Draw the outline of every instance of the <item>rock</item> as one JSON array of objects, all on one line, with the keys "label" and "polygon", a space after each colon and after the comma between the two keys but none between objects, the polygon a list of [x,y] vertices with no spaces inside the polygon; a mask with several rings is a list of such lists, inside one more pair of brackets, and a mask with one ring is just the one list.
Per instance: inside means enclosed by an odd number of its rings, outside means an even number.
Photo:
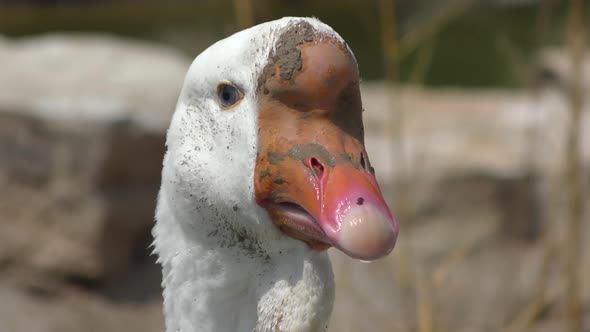
[{"label": "rock", "polygon": [[[365,83],[363,88],[368,152],[381,183],[398,185],[404,182],[411,188],[405,191],[413,205],[412,210],[420,215],[476,208],[490,204],[503,214],[504,229],[509,233],[522,237],[534,237],[538,232],[543,202],[560,193],[563,174],[569,117],[567,97],[558,90],[546,87],[537,94],[519,92],[484,90],[467,91],[454,89],[426,90],[413,87],[392,88],[380,83]],[[582,129],[582,154],[586,165],[590,167],[590,103],[586,101]],[[403,121],[401,140],[398,131],[399,121]],[[520,220],[526,225],[514,225]],[[397,203],[394,199],[391,203],[395,207]]]},{"label": "rock", "polygon": [[31,271],[46,276],[38,279],[58,279],[95,288],[109,287],[146,260],[161,169],[165,131],[190,61],[173,49],[105,36],[76,36],[48,35],[39,37],[16,40],[0,39],[0,187],[0,263],[5,269]]},{"label": "rock", "polygon": [[47,331],[56,332],[60,331],[111,332],[148,331],[164,331],[160,299],[151,302],[141,306],[109,302],[104,299],[85,292],[75,291],[62,291],[59,296],[50,296],[20,291],[14,288],[0,286],[0,315],[2,319],[0,326],[1,331]]}]

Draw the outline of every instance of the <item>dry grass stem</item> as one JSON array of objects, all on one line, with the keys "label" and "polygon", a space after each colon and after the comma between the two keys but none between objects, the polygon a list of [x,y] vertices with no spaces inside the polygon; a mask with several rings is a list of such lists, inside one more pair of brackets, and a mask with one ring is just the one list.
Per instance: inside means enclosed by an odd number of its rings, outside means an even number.
[{"label": "dry grass stem", "polygon": [[444,285],[451,271],[460,264],[462,263],[472,250],[475,245],[481,241],[481,238],[477,237],[473,237],[469,239],[462,245],[445,257],[434,271],[433,274],[433,283],[435,288],[439,288]]},{"label": "dry grass stem", "polygon": [[[459,16],[470,8],[473,4],[475,0],[452,0],[435,13],[432,19],[429,20],[424,24],[408,32],[400,39],[397,54],[398,59],[402,59],[410,53],[417,49],[422,41],[430,39],[450,21]],[[388,1],[386,0],[382,0],[381,2]]]},{"label": "dry grass stem", "polygon": [[505,332],[516,332],[527,331],[539,317],[547,308],[558,300],[559,292],[547,292],[547,281],[551,266],[556,253],[555,243],[551,231],[548,230],[539,243],[539,248],[542,252],[542,260],[540,269],[538,273],[534,288],[535,292],[529,304],[523,308],[513,320],[502,330]]},{"label": "dry grass stem", "polygon": [[380,16],[383,57],[383,62],[385,69],[385,78],[392,82],[398,82],[398,56],[397,58],[398,49],[396,31],[395,4],[395,0],[379,0],[379,10]]},{"label": "dry grass stem", "polygon": [[418,332],[434,332],[434,320],[433,316],[434,308],[434,286],[433,288],[431,277],[429,272],[422,271],[418,271],[417,291],[418,299],[417,303],[418,305]]},{"label": "dry grass stem", "polygon": [[423,45],[419,48],[416,61],[409,78],[410,83],[418,85],[422,85],[429,68],[432,61],[434,51],[435,39],[433,38],[428,41]]},{"label": "dry grass stem", "polygon": [[583,203],[584,197],[582,181],[583,169],[580,153],[580,131],[582,107],[582,90],[581,83],[582,61],[585,47],[584,8],[583,0],[570,0],[567,31],[567,41],[570,60],[570,76],[571,80],[568,89],[570,112],[570,127],[567,144],[566,185],[568,189],[569,203],[569,220],[566,243],[567,261],[566,267],[567,283],[567,313],[568,331],[577,332],[581,330],[581,307],[582,285],[580,264],[581,238],[583,211]]},{"label": "dry grass stem", "polygon": [[236,19],[238,30],[242,30],[243,29],[248,28],[254,25],[254,12],[253,7],[252,0],[234,0],[234,6]]}]

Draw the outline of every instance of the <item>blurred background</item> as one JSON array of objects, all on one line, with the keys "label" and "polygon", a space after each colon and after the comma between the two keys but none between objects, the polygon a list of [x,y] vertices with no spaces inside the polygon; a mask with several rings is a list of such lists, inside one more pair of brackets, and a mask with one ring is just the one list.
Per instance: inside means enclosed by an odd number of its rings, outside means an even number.
[{"label": "blurred background", "polygon": [[351,45],[361,70],[367,147],[385,195],[402,227],[398,245],[390,257],[367,265],[331,251],[337,282],[337,299],[329,331],[590,331],[590,224],[588,215],[590,176],[590,3],[583,0],[366,0],[196,0],[190,1],[0,0],[0,332],[163,331],[159,268],[150,255],[151,231],[166,129],[189,63],[210,44],[248,26],[285,16],[315,16],[333,27]]}]

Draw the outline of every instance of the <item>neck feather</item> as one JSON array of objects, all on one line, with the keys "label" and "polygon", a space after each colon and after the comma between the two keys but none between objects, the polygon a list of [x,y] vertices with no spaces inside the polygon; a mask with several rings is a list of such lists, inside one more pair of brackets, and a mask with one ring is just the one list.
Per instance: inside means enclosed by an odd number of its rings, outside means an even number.
[{"label": "neck feather", "polygon": [[[333,274],[327,254],[309,250],[304,244],[266,251],[253,244],[261,240],[241,239],[242,235],[199,232],[196,228],[186,226],[190,221],[177,220],[169,209],[165,198],[160,197],[154,230],[155,248],[163,269],[164,305],[167,331],[311,331],[324,331],[331,312],[334,296]],[[222,242],[235,237],[240,238],[241,245],[228,245]]]}]

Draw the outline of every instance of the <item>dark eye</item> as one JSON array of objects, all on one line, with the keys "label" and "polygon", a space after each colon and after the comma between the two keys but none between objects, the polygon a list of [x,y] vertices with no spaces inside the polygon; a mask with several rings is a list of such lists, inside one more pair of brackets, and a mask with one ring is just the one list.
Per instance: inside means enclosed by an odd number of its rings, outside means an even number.
[{"label": "dark eye", "polygon": [[237,88],[230,84],[226,83],[220,83],[217,87],[217,95],[220,103],[224,108],[228,108],[236,104],[241,100],[243,96],[241,92]]}]

